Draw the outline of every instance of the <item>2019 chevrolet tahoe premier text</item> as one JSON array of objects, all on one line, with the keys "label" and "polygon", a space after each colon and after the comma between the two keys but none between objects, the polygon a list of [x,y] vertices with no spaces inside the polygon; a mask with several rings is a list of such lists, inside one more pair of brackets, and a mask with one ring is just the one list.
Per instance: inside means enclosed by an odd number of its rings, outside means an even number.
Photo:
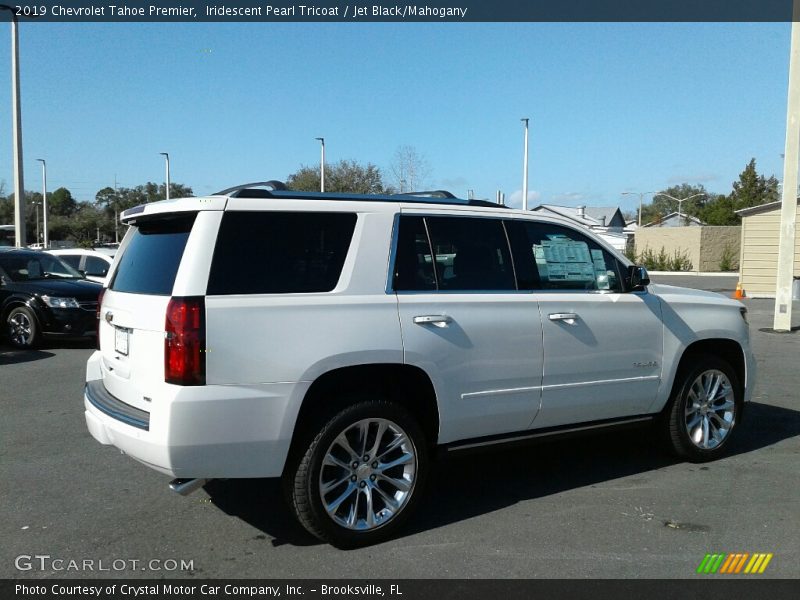
[{"label": "2019 chevrolet tahoe premier text", "polygon": [[292,192],[273,182],[236,187],[208,197],[156,202],[125,211],[121,218],[129,227],[99,307],[99,350],[87,361],[85,419],[93,437],[176,479],[173,486],[190,490],[210,478],[282,477],[290,507],[302,525],[319,538],[343,547],[373,543],[389,535],[408,517],[419,498],[435,450],[457,450],[631,424],[653,424],[678,455],[693,462],[713,459],[725,452],[752,391],[755,372],[744,305],[716,294],[650,283],[646,274],[589,232],[559,220],[445,194],[370,196]]}]

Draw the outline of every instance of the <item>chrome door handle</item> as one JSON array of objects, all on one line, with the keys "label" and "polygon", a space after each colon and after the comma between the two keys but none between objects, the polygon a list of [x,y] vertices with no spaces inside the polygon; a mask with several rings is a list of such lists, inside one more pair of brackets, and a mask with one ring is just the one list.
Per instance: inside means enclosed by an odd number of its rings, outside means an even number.
[{"label": "chrome door handle", "polygon": [[552,321],[564,321],[569,324],[573,324],[578,318],[578,315],[575,313],[551,313],[548,318]]},{"label": "chrome door handle", "polygon": [[424,325],[425,324],[431,324],[438,327],[446,327],[452,320],[449,316],[443,315],[425,315],[421,316],[415,316],[412,321],[416,324]]}]

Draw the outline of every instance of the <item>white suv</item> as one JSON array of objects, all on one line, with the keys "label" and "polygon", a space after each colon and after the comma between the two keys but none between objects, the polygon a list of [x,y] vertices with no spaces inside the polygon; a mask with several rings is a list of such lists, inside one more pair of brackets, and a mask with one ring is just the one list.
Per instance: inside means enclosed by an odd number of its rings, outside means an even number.
[{"label": "white suv", "polygon": [[292,511],[311,533],[338,546],[361,545],[385,538],[407,518],[418,499],[435,450],[447,452],[622,426],[652,424],[680,456],[696,462],[716,458],[726,449],[752,391],[755,372],[744,305],[716,294],[649,283],[645,269],[634,266],[593,234],[556,219],[438,193],[419,195],[369,196],[292,192],[273,182],[236,187],[211,196],[152,203],[122,213],[129,227],[99,307],[99,350],[87,361],[85,419],[93,437],[176,479],[172,488],[185,494],[212,478],[282,477]]}]

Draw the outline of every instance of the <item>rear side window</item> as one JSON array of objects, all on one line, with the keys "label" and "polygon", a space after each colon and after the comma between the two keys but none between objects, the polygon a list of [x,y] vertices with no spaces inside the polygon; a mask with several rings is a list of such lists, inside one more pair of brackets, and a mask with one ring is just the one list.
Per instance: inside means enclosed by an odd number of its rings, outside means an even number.
[{"label": "rear side window", "polygon": [[79,268],[81,256],[79,255],[59,255],[59,258],[75,269]]},{"label": "rear side window", "polygon": [[356,215],[351,213],[271,212],[244,212],[233,211],[224,213],[213,257],[207,292],[210,295],[295,293],[328,292],[335,288],[338,282],[356,224]]},{"label": "rear side window", "polygon": [[437,289],[441,291],[500,291],[516,289],[514,270],[503,222],[498,219],[463,217],[435,217],[402,217],[400,221],[393,288],[397,291],[420,291]]},{"label": "rear side window", "polygon": [[153,295],[171,295],[179,265],[195,218],[194,214],[188,217],[162,218],[151,221],[143,221],[136,225],[131,239],[122,256],[110,287],[113,291]]},{"label": "rear side window", "polygon": [[87,256],[84,269],[87,275],[101,277],[105,277],[108,271],[110,265],[102,259],[94,256]]}]

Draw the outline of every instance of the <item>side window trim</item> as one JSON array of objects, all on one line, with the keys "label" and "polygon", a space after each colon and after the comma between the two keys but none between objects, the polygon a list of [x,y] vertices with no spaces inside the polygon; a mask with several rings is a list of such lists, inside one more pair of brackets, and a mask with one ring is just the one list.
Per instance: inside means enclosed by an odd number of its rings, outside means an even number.
[{"label": "side window trim", "polygon": [[440,286],[438,269],[437,267],[436,254],[433,247],[431,236],[428,224],[428,217],[423,215],[422,220],[431,257],[432,268],[434,277],[435,287],[434,291],[438,294],[441,290],[441,286]]}]

